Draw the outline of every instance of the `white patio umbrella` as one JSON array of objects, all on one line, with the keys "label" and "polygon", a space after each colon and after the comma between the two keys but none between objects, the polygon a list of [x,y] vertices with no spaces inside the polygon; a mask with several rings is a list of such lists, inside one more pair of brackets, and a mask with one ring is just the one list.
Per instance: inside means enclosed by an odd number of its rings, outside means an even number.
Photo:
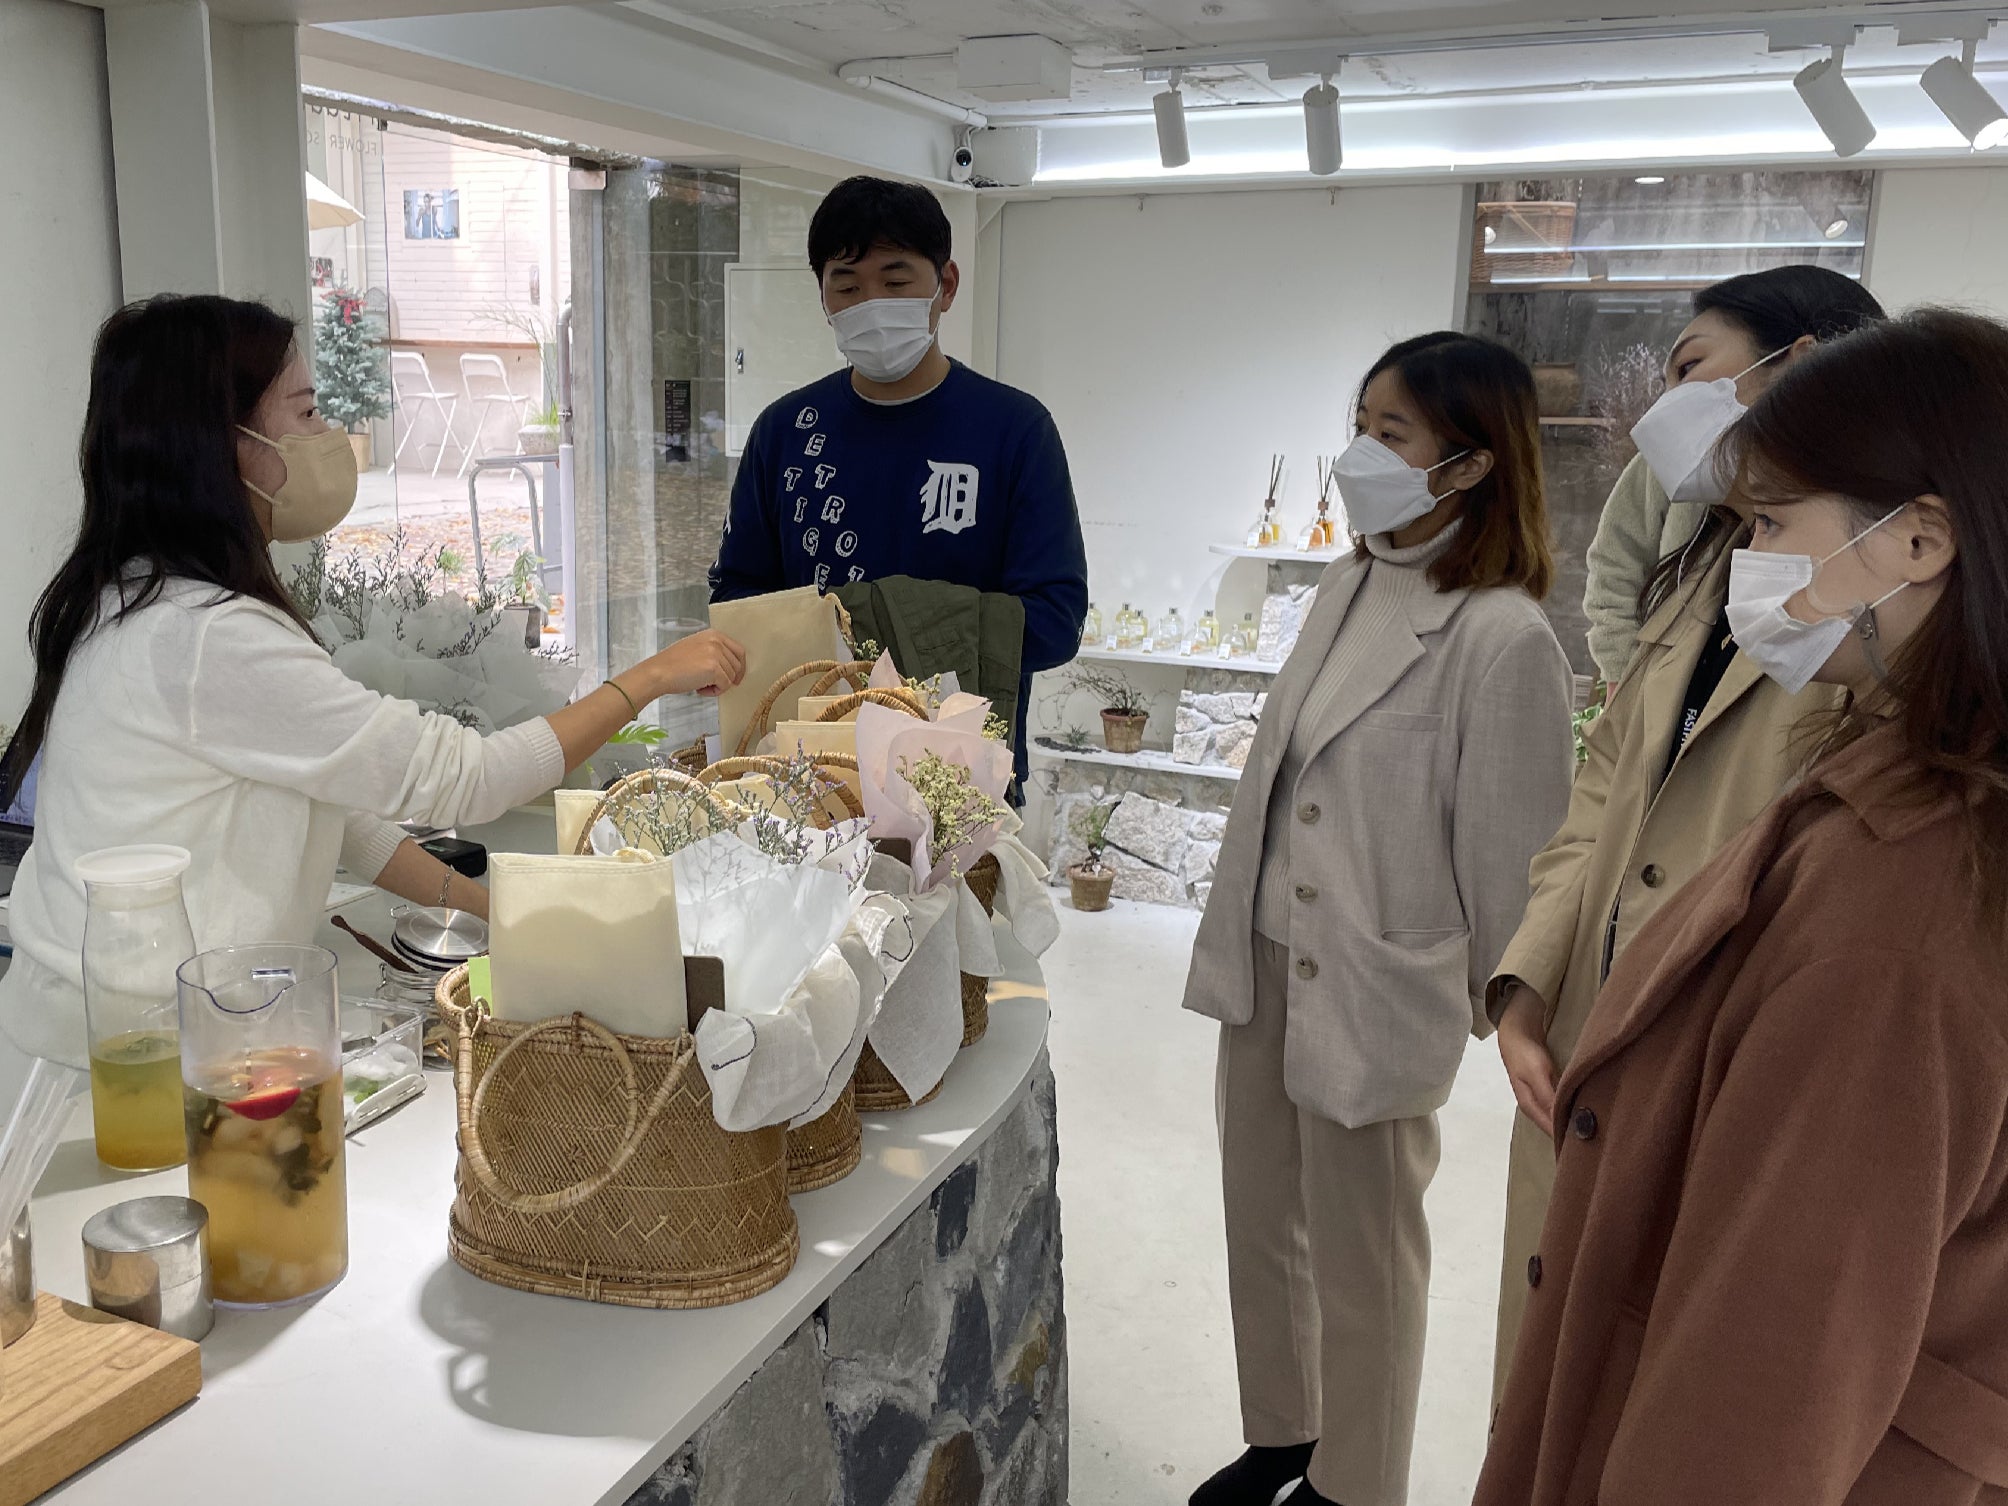
[{"label": "white patio umbrella", "polygon": [[313,231],[346,227],[364,220],[364,214],[348,202],[312,173],[304,173],[309,229]]}]

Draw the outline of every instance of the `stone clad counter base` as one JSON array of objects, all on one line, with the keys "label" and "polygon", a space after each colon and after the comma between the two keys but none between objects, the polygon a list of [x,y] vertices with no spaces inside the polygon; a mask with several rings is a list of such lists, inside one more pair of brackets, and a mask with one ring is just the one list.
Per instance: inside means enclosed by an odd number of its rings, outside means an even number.
[{"label": "stone clad counter base", "polygon": [[630,1498],[626,1506],[1067,1506],[1068,1402],[1053,1074],[1042,1057],[1024,1100],[971,1160],[961,1165],[699,1431]]}]

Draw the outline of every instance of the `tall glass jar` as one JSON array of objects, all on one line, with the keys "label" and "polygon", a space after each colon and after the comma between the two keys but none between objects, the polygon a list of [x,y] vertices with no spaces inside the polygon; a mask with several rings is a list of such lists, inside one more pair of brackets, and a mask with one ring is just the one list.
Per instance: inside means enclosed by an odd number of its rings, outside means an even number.
[{"label": "tall glass jar", "polygon": [[91,1092],[97,1155],[106,1166],[121,1170],[155,1170],[179,1165],[187,1158],[182,1109],[176,971],[196,950],[180,881],[192,858],[184,848],[160,844],[101,849],[78,858],[74,870],[86,889],[86,914],[81,956],[89,1047]]},{"label": "tall glass jar", "polygon": [[348,1260],[344,1142],[345,1117],[336,957],[322,948],[274,944],[208,951],[187,962],[179,973],[190,1195],[210,1213],[205,1237],[218,1304],[274,1308],[316,1296],[342,1279]]}]

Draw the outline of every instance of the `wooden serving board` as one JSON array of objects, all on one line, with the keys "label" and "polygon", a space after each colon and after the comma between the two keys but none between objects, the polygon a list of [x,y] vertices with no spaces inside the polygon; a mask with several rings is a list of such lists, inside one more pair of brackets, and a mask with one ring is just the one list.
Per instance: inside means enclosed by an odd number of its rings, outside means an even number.
[{"label": "wooden serving board", "polygon": [[198,1344],[46,1294],[39,1294],[35,1326],[0,1354],[0,1506],[23,1506],[196,1397],[201,1387],[201,1354]]}]

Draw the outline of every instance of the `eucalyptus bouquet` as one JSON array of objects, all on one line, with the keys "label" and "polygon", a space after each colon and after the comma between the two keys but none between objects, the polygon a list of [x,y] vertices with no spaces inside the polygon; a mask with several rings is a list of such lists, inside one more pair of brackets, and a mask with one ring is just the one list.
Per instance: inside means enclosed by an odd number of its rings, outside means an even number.
[{"label": "eucalyptus bouquet", "polygon": [[530,650],[515,627],[505,596],[482,575],[472,596],[448,589],[444,579],[448,553],[414,559],[401,529],[379,553],[332,554],[325,540],[316,541],[308,560],[294,569],[288,591],[340,670],[383,695],[408,699],[486,733],[561,709],[577,686],[580,670],[572,654]]}]

